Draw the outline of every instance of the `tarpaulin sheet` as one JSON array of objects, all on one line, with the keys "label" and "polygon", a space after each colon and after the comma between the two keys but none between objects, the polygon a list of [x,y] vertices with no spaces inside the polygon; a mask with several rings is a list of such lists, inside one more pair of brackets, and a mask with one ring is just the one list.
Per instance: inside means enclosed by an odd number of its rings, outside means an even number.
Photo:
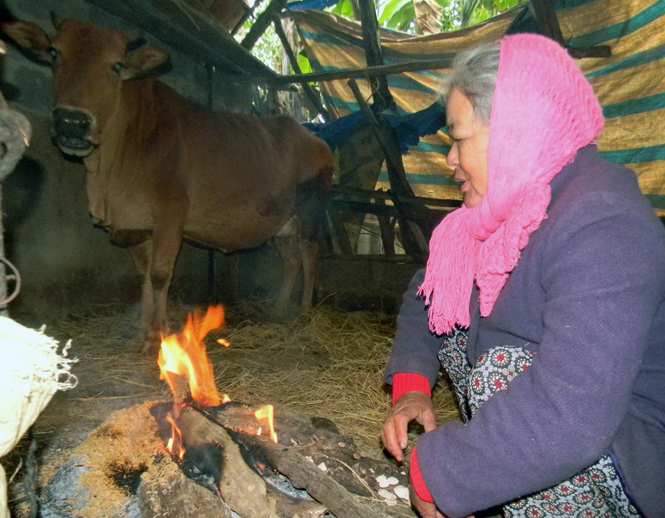
[{"label": "tarpaulin sheet", "polygon": [[[579,58],[578,64],[593,86],[602,105],[606,119],[605,128],[598,142],[601,154],[608,159],[631,168],[638,176],[641,187],[655,209],[665,210],[665,125],[662,118],[665,113],[665,0],[555,0],[554,5],[564,39],[569,45],[580,47],[607,45],[612,49],[612,58]],[[384,63],[388,65],[418,60],[447,58],[475,44],[499,39],[527,7],[522,5],[477,26],[452,32],[416,37],[395,31],[380,29]],[[365,68],[366,64],[360,25],[325,12],[304,10],[293,13],[315,71],[331,71]],[[443,130],[424,138],[403,157],[407,178],[417,195],[459,200],[458,187],[444,161],[449,142]],[[400,115],[424,110],[434,102],[448,70],[439,69],[388,75],[388,84]],[[342,117],[359,109],[345,79],[319,83],[334,117]],[[364,98],[370,100],[371,95],[367,80],[358,80]],[[386,175],[382,172],[377,187],[388,188]]]}]

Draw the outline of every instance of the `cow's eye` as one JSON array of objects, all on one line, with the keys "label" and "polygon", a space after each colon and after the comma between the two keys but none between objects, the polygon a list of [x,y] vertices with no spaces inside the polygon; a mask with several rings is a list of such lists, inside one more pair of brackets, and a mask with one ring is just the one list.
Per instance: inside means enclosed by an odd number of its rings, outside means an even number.
[{"label": "cow's eye", "polygon": [[116,62],[112,67],[114,72],[118,73],[126,66],[121,62]]},{"label": "cow's eye", "polygon": [[58,56],[58,52],[56,48],[54,47],[50,47],[48,50],[49,53],[52,57],[54,59]]}]

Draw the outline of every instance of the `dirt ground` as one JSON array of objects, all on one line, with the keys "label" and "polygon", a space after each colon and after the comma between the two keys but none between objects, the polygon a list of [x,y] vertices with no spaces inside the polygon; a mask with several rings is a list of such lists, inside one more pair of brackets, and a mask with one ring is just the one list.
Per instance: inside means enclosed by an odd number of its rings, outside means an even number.
[{"label": "dirt ground", "polygon": [[[249,403],[278,403],[288,405],[305,414],[331,419],[344,433],[351,435],[365,455],[375,458],[383,457],[379,436],[381,423],[390,405],[390,396],[381,378],[388,358],[395,325],[394,317],[380,313],[347,312],[339,309],[319,308],[285,323],[270,322],[264,305],[247,303],[240,307],[227,308],[227,324],[223,329],[211,333],[208,340],[208,353],[213,363],[217,387],[234,400]],[[85,438],[115,412],[149,401],[172,401],[172,396],[167,385],[159,379],[157,360],[139,355],[135,333],[136,311],[101,306],[78,314],[72,313],[58,322],[46,322],[45,333],[63,343],[72,340],[71,355],[79,359],[72,369],[79,383],[73,390],[57,393],[32,428],[38,444],[39,484],[45,485],[54,471]],[[24,516],[26,493],[23,488],[26,455],[30,441],[26,436],[2,462],[10,482],[9,500],[15,516]],[[436,404],[441,421],[458,419],[452,396],[444,384],[436,393]],[[172,331],[180,330],[186,318],[195,308],[178,305],[170,308]],[[215,344],[221,336],[232,344],[228,349]]]}]

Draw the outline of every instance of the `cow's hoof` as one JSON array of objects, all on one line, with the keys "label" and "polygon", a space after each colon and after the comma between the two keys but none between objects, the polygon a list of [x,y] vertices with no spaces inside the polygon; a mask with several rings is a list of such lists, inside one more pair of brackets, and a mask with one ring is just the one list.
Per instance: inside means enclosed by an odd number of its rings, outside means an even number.
[{"label": "cow's hoof", "polygon": [[161,345],[161,340],[154,338],[146,338],[143,342],[141,348],[141,354],[145,356],[152,357],[157,356],[159,352]]}]

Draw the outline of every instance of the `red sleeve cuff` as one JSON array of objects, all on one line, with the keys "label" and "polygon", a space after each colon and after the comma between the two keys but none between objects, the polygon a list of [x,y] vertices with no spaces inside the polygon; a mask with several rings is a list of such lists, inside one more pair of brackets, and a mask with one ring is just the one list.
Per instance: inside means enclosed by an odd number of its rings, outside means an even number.
[{"label": "red sleeve cuff", "polygon": [[417,455],[417,448],[414,448],[411,456],[410,471],[410,475],[413,488],[420,499],[426,502],[435,503],[425,483],[420,470]]},{"label": "red sleeve cuff", "polygon": [[403,395],[408,392],[416,391],[424,393],[431,397],[431,391],[429,379],[421,375],[412,373],[398,373],[393,376],[393,404]]}]

